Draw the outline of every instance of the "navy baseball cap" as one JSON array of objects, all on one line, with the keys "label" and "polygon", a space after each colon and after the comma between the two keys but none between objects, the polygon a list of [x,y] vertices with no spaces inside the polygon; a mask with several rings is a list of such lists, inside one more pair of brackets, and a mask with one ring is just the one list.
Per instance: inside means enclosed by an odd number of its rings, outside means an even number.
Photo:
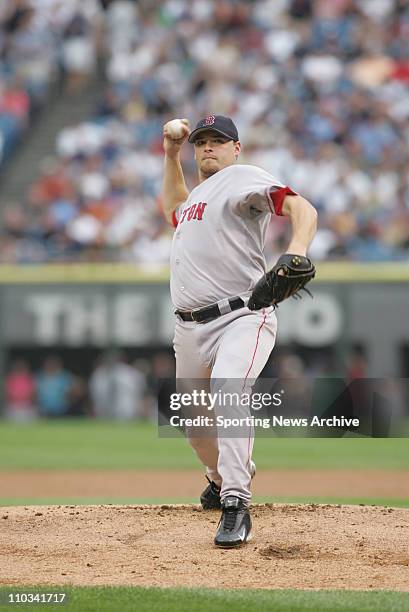
[{"label": "navy baseball cap", "polygon": [[197,136],[204,131],[212,130],[232,140],[237,141],[239,140],[238,132],[236,126],[230,118],[220,115],[208,115],[197,123],[196,127],[190,134],[188,140],[192,144]]}]

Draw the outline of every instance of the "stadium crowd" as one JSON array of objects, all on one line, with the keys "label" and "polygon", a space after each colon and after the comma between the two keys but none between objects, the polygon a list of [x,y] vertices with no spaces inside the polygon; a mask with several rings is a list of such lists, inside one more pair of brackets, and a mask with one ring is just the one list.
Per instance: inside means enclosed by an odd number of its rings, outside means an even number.
[{"label": "stadium crowd", "polygon": [[[93,117],[83,124],[66,128],[58,135],[55,157],[44,161],[42,173],[21,204],[3,207],[4,237],[0,258],[3,262],[94,261],[128,261],[146,265],[167,264],[172,234],[161,215],[159,198],[163,162],[162,125],[173,117],[188,117],[192,123],[212,112],[231,116],[237,124],[244,150],[239,162],[258,164],[309,199],[319,209],[319,229],[310,251],[312,259],[384,261],[408,260],[409,248],[409,60],[409,3],[405,0],[202,0],[168,0],[157,2],[122,0],[102,0],[107,88]],[[58,45],[70,30],[88,36],[96,7],[93,0],[75,4],[69,25],[62,19],[51,32]],[[287,245],[289,226],[282,219],[271,219],[268,256],[272,262]],[[197,181],[191,146],[184,147],[183,160],[188,186],[193,187]],[[57,0],[14,0],[15,4],[58,5]],[[87,70],[92,68],[94,47],[88,43]],[[8,40],[14,45],[16,32]]]},{"label": "stadium crowd", "polygon": [[97,3],[81,3],[77,0],[67,3],[60,0],[0,0],[0,164],[6,160],[18,142],[23,140],[25,131],[40,110],[46,106],[52,83],[66,80],[66,93],[80,84],[81,80],[86,79],[94,68],[98,36],[99,14]]},{"label": "stadium crowd", "polygon": [[174,359],[165,352],[159,352],[150,358],[132,360],[125,352],[111,350],[100,354],[95,363],[89,362],[85,373],[78,374],[78,368],[70,368],[58,354],[50,354],[35,368],[26,357],[10,358],[4,385],[4,417],[15,422],[25,423],[41,418],[55,418],[85,417],[123,421],[151,419],[156,418],[156,392],[158,378],[174,378]]},{"label": "stadium crowd", "polygon": [[[148,357],[134,359],[124,350],[105,350],[95,360],[83,359],[79,375],[78,358],[72,358],[69,363],[56,353],[47,355],[40,363],[36,357],[37,367],[34,367],[27,356],[9,356],[7,371],[4,382],[4,411],[0,416],[17,423],[25,423],[41,418],[54,419],[83,417],[119,421],[146,420],[158,420],[158,410],[165,414],[169,411],[169,395],[176,390],[174,386],[175,364],[173,356],[167,351],[159,351]],[[319,378],[350,381],[357,379],[365,379],[367,374],[367,363],[364,351],[360,347],[350,346],[338,372],[335,366],[335,355],[332,349],[311,355],[302,354],[298,348],[295,353],[292,347],[277,347],[270,357],[262,373],[262,378],[277,380],[297,379],[297,383],[306,386]]]}]

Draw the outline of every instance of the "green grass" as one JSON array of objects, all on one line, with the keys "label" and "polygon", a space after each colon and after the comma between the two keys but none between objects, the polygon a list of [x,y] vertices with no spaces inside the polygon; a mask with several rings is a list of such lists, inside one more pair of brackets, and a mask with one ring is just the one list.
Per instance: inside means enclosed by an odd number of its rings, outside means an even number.
[{"label": "green grass", "polygon": [[[165,497],[160,497],[88,497],[32,497],[28,498],[24,497],[0,497],[0,506],[57,505],[89,505],[104,504],[108,505],[163,504],[199,504],[199,498],[185,497]],[[299,496],[256,496],[253,497],[253,503],[296,503],[303,504],[307,503],[330,504],[374,505],[379,506],[409,508],[409,499],[388,498],[344,497],[316,496],[303,497]]]},{"label": "green grass", "polygon": [[[184,438],[159,438],[156,426],[149,423],[122,424],[117,422],[77,421],[64,421],[40,422],[30,425],[0,424],[0,469],[164,469],[168,470],[194,468],[199,467],[198,460]],[[380,468],[409,469],[409,438],[377,439],[357,438],[341,439],[261,438],[256,440],[254,456],[259,468],[318,468],[323,469],[346,468]]]},{"label": "green grass", "polygon": [[[65,605],[36,605],[32,608],[38,612],[60,609],[69,612],[111,612],[115,611],[130,612],[224,612],[228,609],[238,612],[299,612],[303,611],[324,612],[342,612],[346,611],[367,612],[406,612],[409,608],[409,594],[389,591],[349,591],[261,590],[169,589],[130,587],[104,587],[92,588],[88,587],[74,588],[60,587],[57,591],[53,588],[42,587],[37,589],[27,587],[25,592],[66,592],[69,600]],[[0,594],[3,601],[9,592],[14,591],[20,592],[25,589],[0,588]],[[28,605],[0,606],[0,609],[28,609]]]}]

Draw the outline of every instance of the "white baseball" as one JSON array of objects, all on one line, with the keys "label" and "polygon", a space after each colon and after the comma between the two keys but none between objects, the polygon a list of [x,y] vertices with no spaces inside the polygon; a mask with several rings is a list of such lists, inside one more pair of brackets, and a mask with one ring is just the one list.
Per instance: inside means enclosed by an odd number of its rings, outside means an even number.
[{"label": "white baseball", "polygon": [[183,137],[185,133],[184,127],[184,123],[179,119],[175,119],[170,121],[166,124],[167,132],[168,136],[172,139],[179,139]]}]

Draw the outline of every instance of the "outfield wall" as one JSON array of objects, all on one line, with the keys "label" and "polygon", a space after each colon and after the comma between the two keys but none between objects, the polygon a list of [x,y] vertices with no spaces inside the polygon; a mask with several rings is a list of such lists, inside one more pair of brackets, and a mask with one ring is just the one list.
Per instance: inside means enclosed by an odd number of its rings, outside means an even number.
[{"label": "outfield wall", "polygon": [[[83,347],[132,346],[136,347],[171,346],[174,317],[169,295],[168,268],[139,268],[135,266],[108,264],[93,265],[0,266],[0,320],[2,363],[8,349],[15,347]],[[323,264],[318,267],[317,278],[310,286],[314,296],[312,300],[307,296],[301,300],[288,300],[279,307],[277,314],[279,322],[278,345],[285,346],[289,345],[315,349],[335,346],[339,361],[350,345],[361,345],[365,348],[369,367],[368,375],[376,377],[393,376],[409,376],[406,370],[409,345],[409,264]]]}]

